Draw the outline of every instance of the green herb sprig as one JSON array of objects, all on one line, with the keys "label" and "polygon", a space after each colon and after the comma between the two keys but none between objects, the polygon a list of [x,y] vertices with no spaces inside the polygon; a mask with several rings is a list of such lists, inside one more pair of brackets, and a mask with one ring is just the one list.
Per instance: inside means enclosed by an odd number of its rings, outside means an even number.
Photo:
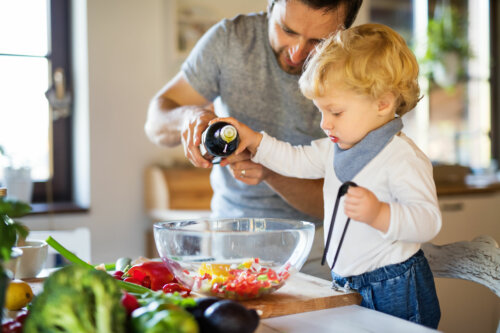
[{"label": "green herb sprig", "polygon": [[[88,268],[94,269],[96,267],[86,262],[67,249],[53,238],[50,236],[45,240],[51,247],[59,253],[65,258],[72,263],[81,266]],[[145,287],[135,284],[119,280],[116,280],[122,289],[128,292],[138,294],[142,294],[152,291]]]}]

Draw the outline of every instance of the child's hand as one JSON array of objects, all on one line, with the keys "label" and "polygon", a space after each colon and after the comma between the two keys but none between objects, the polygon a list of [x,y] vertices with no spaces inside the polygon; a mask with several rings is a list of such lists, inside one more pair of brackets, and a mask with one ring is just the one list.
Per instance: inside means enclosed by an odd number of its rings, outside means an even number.
[{"label": "child's hand", "polygon": [[388,204],[378,200],[374,193],[367,189],[362,187],[349,187],[344,204],[344,210],[346,215],[352,219],[366,223],[379,230],[386,232],[388,229],[390,222],[390,208]]},{"label": "child's hand", "polygon": [[247,148],[253,156],[256,152],[258,147],[262,139],[262,134],[254,131],[249,127],[232,117],[227,117],[225,118],[216,118],[210,121],[209,126],[213,123],[221,121],[226,122],[232,125],[237,129],[240,140],[238,147],[234,153],[236,155],[242,153]]}]

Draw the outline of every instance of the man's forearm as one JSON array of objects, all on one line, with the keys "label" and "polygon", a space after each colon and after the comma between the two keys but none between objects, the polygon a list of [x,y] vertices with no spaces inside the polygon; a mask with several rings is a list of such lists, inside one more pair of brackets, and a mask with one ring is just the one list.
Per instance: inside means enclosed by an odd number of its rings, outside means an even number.
[{"label": "man's forearm", "polygon": [[186,116],[185,107],[181,107],[173,102],[162,98],[157,98],[152,101],[149,106],[147,120],[145,126],[145,131],[149,139],[154,143],[163,146],[172,147],[181,143],[181,135],[182,123]]},{"label": "man's forearm", "polygon": [[211,119],[215,117],[211,102],[207,100],[194,89],[185,78],[183,73],[179,72],[176,76],[165,85],[153,98],[149,105],[145,130],[147,135],[151,141],[158,145],[170,147],[175,146],[186,140],[191,142],[193,137],[192,130],[196,127],[201,125],[206,127],[206,123]]},{"label": "man's forearm", "polygon": [[298,210],[302,212],[322,220],[324,212],[323,197],[323,179],[314,180],[293,178],[287,177],[271,172],[271,174],[267,177],[265,182],[285,200],[285,201]]}]

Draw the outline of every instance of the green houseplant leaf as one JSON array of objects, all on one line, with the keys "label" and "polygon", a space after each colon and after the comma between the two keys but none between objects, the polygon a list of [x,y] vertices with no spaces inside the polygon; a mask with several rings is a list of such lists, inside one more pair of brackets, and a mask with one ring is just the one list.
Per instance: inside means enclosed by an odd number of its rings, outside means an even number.
[{"label": "green houseplant leaf", "polygon": [[16,243],[18,237],[26,237],[29,231],[19,222],[13,220],[12,218],[16,218],[21,217],[27,214],[31,211],[31,207],[27,204],[18,200],[8,199],[4,197],[0,197],[0,261],[9,261],[12,248]]},{"label": "green houseplant leaf", "polygon": [[[462,17],[456,8],[446,3],[437,7],[434,18],[429,18],[427,32],[428,41],[425,55],[421,61],[423,72],[432,80],[439,85],[448,85],[444,88],[452,88],[448,86],[453,85],[459,80],[463,79],[466,74],[466,61],[473,56],[467,36],[467,20]],[[437,71],[443,69],[445,70],[455,78],[450,82],[444,83],[436,77]]]},{"label": "green houseplant leaf", "polygon": [[0,224],[0,260],[5,262],[9,261],[11,254],[12,249],[16,244],[18,237],[25,238],[28,234],[28,230],[22,224],[11,219],[8,215],[4,214],[0,214],[1,223]]},{"label": "green houseplant leaf", "polygon": [[14,227],[14,221],[7,216],[2,214],[0,217],[1,221],[0,226],[0,261],[6,262],[10,259],[12,247],[14,246],[17,239],[16,229]]},{"label": "green houseplant leaf", "polygon": [[27,204],[21,201],[17,200],[8,199],[4,196],[0,196],[0,323],[3,318],[3,309],[5,298],[5,292],[10,280],[10,273],[4,269],[3,263],[9,261],[12,253],[12,249],[16,244],[19,237],[26,237],[28,233],[28,230],[23,224],[12,219],[26,215],[31,211],[31,207]]},{"label": "green houseplant leaf", "polygon": [[18,218],[23,216],[31,212],[31,206],[21,201],[12,199],[8,199],[4,197],[0,197],[0,215],[6,215],[12,218]]}]

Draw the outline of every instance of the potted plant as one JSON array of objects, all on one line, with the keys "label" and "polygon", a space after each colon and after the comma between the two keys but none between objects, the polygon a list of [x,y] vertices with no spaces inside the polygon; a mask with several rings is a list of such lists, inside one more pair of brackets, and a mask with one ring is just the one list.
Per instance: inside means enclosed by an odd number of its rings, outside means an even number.
[{"label": "potted plant", "polygon": [[467,21],[461,17],[457,9],[451,6],[445,1],[442,5],[437,7],[435,13],[434,18],[429,18],[427,33],[428,41],[426,53],[422,61],[424,71],[434,83],[448,90],[453,88],[457,82],[465,77],[466,73],[466,61],[472,57],[472,53],[468,42],[466,29],[467,25]]},{"label": "potted plant", "polygon": [[11,272],[7,269],[5,264],[9,262],[13,256],[14,248],[19,238],[24,238],[28,235],[28,230],[24,225],[19,222],[14,220],[29,213],[31,211],[31,207],[22,201],[6,198],[6,189],[2,188],[0,191],[0,323],[3,318],[3,310],[5,298],[5,292],[11,277]]}]

